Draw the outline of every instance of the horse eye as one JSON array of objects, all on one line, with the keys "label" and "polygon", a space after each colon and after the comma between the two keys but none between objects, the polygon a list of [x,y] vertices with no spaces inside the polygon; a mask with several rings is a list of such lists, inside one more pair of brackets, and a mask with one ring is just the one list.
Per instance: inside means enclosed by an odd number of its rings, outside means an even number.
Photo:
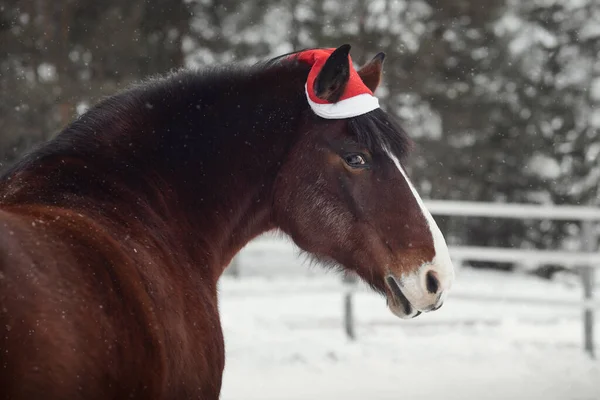
[{"label": "horse eye", "polygon": [[367,164],[366,159],[363,155],[355,153],[351,153],[353,154],[348,154],[344,156],[344,161],[350,166],[356,168],[364,167]]}]

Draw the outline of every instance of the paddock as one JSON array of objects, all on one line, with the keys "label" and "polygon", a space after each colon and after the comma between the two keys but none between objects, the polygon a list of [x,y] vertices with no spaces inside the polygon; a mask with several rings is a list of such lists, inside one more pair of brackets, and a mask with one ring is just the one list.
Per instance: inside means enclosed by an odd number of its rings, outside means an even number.
[{"label": "paddock", "polygon": [[[460,270],[454,296],[436,313],[427,314],[410,321],[400,321],[385,313],[385,300],[366,291],[356,292],[354,300],[357,340],[349,341],[343,329],[343,285],[337,276],[290,264],[288,259],[282,257],[278,276],[222,277],[220,306],[224,330],[227,356],[222,396],[222,400],[283,399],[371,399],[376,400],[397,399],[400,392],[404,399],[442,399],[597,400],[600,392],[600,362],[589,358],[581,349],[581,312],[579,308],[531,303],[480,301],[470,294],[481,292],[503,293],[507,296],[516,295],[525,288],[533,289],[537,298],[576,301],[581,297],[577,284],[541,282],[537,279],[503,273]],[[256,262],[272,270],[278,267],[273,259],[271,265],[258,257]]]}]

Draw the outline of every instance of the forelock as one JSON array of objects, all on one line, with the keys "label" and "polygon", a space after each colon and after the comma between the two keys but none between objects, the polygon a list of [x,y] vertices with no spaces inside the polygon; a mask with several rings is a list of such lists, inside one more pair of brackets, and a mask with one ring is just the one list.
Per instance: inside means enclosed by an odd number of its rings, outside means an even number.
[{"label": "forelock", "polygon": [[410,152],[413,146],[413,143],[398,122],[381,109],[377,109],[368,113],[349,119],[348,124],[350,130],[360,144],[366,147],[370,152],[375,153],[385,151],[389,151],[400,160],[403,160]]}]

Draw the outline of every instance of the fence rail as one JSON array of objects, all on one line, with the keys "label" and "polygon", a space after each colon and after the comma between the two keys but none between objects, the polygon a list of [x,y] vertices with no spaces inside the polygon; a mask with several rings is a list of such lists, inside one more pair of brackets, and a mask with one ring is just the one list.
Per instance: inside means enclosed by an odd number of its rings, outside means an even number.
[{"label": "fence rail", "polygon": [[572,268],[587,265],[593,268],[600,268],[600,253],[546,250],[542,250],[487,247],[461,246],[449,246],[449,250],[452,258],[459,260],[471,259],[479,261],[498,262],[509,262],[529,264],[557,263],[562,265],[566,268]]},{"label": "fence rail", "polygon": [[[568,298],[554,298],[546,297],[540,298],[532,296],[504,296],[500,294],[484,294],[480,292],[453,290],[451,296],[452,301],[459,300],[493,303],[500,302],[518,304],[528,304],[535,307],[556,307],[574,309],[578,309],[587,308],[596,310],[600,310],[600,299],[592,300],[580,300]],[[345,291],[374,295],[373,289],[363,284],[355,286],[343,286],[340,284],[316,285],[312,281],[311,284],[291,289],[275,286],[266,291],[262,288],[252,289],[245,287],[241,290],[228,290],[228,296],[239,297],[269,297],[275,295],[279,295],[289,297],[294,296],[321,295],[325,293],[333,293]]]},{"label": "fence rail", "polygon": [[540,205],[517,203],[500,203],[457,201],[435,200],[424,201],[425,205],[430,212],[435,215],[463,216],[468,217],[487,217],[521,219],[537,219],[587,221],[600,221],[600,209],[596,207],[563,205]]}]

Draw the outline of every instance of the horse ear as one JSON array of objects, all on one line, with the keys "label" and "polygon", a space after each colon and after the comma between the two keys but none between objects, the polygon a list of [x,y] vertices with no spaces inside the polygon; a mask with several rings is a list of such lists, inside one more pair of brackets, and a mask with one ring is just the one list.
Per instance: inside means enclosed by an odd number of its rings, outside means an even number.
[{"label": "horse ear", "polygon": [[349,59],[348,57],[351,46],[347,44],[344,44],[331,53],[315,80],[313,89],[316,96],[331,103],[337,102],[342,95],[349,79],[350,74]]},{"label": "horse ear", "polygon": [[374,93],[381,81],[382,77],[382,73],[384,61],[386,56],[384,52],[379,52],[374,58],[363,66],[357,71],[364,84]]}]

